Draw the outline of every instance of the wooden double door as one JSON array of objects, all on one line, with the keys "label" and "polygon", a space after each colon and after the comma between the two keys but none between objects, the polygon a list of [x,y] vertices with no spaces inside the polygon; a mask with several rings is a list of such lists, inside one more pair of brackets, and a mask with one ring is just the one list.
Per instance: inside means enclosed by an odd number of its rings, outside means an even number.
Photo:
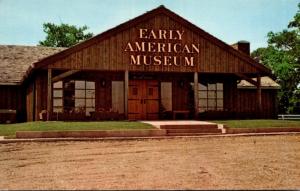
[{"label": "wooden double door", "polygon": [[129,81],[128,104],[128,119],[131,120],[157,120],[159,116],[159,85],[158,81],[154,80],[131,80]]}]

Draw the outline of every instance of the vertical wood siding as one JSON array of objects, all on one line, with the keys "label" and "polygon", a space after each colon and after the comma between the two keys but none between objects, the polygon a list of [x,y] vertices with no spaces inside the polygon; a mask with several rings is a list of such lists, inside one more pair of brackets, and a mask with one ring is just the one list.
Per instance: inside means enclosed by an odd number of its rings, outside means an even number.
[{"label": "vertical wood siding", "polygon": [[256,89],[237,89],[236,82],[232,81],[229,81],[224,84],[224,108],[226,112],[231,112],[234,118],[277,118],[277,90],[267,89],[262,89],[262,113],[260,114],[258,113],[257,96]]},{"label": "vertical wood siding", "polygon": [[41,110],[47,110],[47,97],[48,93],[47,86],[47,73],[46,71],[42,71],[36,76],[36,80],[35,85],[36,83],[35,94],[35,120],[40,120],[39,118],[39,114],[43,111]]},{"label": "vertical wood siding", "polygon": [[17,110],[21,110],[23,109],[22,102],[22,90],[21,86],[0,86],[0,109],[8,109]]},{"label": "vertical wood siding", "polygon": [[31,82],[26,90],[26,107],[27,121],[32,121],[34,120],[33,115],[33,101],[34,103],[33,97],[34,99],[33,93],[34,93],[33,91],[34,87],[33,89],[33,85],[34,81],[32,84]]},{"label": "vertical wood siding", "polygon": [[4,123],[7,121],[14,122],[18,121],[21,122],[26,120],[25,105],[25,95],[23,92],[23,87],[18,85],[14,85],[10,86],[6,85],[7,86],[0,86],[0,109],[3,110],[16,110],[16,113],[11,114],[5,113],[0,114],[0,123]]},{"label": "vertical wood siding", "polygon": [[238,89],[238,107],[237,111],[243,114],[243,112],[245,116],[241,116],[246,118],[246,114],[247,115],[249,115],[253,117],[264,118],[277,118],[277,90],[263,89],[262,90],[262,113],[258,115],[257,99],[256,90],[254,89]]},{"label": "vertical wood siding", "polygon": [[[196,33],[184,27],[180,23],[165,15],[156,15],[156,16],[144,22],[135,25],[128,29],[115,32],[110,35],[106,38],[97,41],[93,44],[80,50],[76,51],[57,61],[47,66],[48,68],[67,69],[98,70],[123,71],[129,69],[129,71],[154,71],[177,72],[192,72],[196,71],[200,72],[221,73],[250,73],[257,72],[257,69],[250,63],[234,55],[224,48],[217,45],[205,38],[200,33]],[[179,43],[186,44],[200,44],[200,54],[194,54],[195,63],[195,67],[161,66],[163,65],[156,66],[152,65],[148,66],[143,65],[139,66],[134,65],[130,65],[130,55],[135,53],[124,52],[124,50],[128,42],[141,41],[138,38],[138,29],[143,28],[158,30],[159,29],[184,30],[183,40]],[[171,40],[155,40],[152,42],[171,42]],[[175,55],[175,53],[169,53],[169,55]],[[163,55],[158,53],[154,55]]]}]

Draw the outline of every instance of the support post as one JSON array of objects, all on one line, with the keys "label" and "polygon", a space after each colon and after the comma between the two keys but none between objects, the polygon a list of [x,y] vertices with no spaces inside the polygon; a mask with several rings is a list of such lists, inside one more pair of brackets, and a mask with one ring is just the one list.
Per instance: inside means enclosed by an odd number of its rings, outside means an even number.
[{"label": "support post", "polygon": [[259,118],[261,118],[262,110],[262,102],[261,87],[261,78],[258,74],[257,79],[257,100],[258,108]]},{"label": "support post", "polygon": [[197,119],[198,117],[198,72],[194,72],[194,118]]},{"label": "support post", "polygon": [[47,121],[51,120],[52,108],[52,69],[48,69],[48,79],[47,83],[48,81],[47,88],[48,86],[47,91]]},{"label": "support post", "polygon": [[124,110],[125,118],[128,119],[128,95],[129,79],[129,74],[128,70],[126,70],[124,76]]}]

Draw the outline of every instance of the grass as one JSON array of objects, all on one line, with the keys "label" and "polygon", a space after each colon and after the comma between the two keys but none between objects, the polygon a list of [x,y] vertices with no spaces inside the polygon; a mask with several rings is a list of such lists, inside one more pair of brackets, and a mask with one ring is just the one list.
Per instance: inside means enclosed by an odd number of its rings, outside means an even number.
[{"label": "grass", "polygon": [[154,128],[154,127],[148,124],[137,122],[113,121],[101,122],[65,122],[51,121],[49,122],[31,122],[11,124],[0,124],[0,136],[5,136],[9,138],[14,138],[15,136],[16,131],[58,131],[79,130],[123,130],[146,129],[150,129]]},{"label": "grass", "polygon": [[[139,122],[115,121],[97,122],[70,122],[52,121],[49,122],[31,122],[11,124],[0,124],[0,136],[5,136],[8,138],[14,138],[16,131],[57,131],[80,130],[123,130],[146,129],[150,129],[155,128],[148,124],[143,123]],[[300,127],[300,121],[286,120],[220,120],[216,121],[210,121],[213,122],[223,124],[231,128],[257,128],[261,127],[265,128],[278,127]]]},{"label": "grass", "polygon": [[284,127],[300,127],[300,121],[290,120],[265,120],[261,119],[263,120],[230,120],[214,121],[210,121],[213,122],[223,124],[231,128],[261,128],[261,127],[265,128]]}]

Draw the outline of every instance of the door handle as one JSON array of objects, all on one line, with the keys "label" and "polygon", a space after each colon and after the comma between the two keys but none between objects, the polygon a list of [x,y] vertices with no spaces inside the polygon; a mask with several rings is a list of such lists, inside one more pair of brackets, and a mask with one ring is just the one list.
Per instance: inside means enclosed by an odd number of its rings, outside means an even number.
[{"label": "door handle", "polygon": [[143,104],[143,100],[142,98],[140,103]]},{"label": "door handle", "polygon": [[144,99],[144,104],[146,104],[146,99]]}]

